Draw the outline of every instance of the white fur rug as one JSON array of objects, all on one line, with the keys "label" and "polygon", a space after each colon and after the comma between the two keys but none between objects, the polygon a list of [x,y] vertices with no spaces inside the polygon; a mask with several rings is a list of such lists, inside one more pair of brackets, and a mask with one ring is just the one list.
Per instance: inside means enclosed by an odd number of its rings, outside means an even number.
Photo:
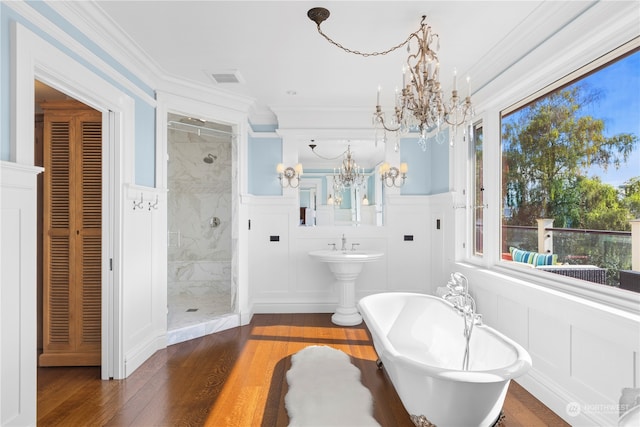
[{"label": "white fur rug", "polygon": [[361,426],[379,426],[373,416],[373,400],[370,392],[360,381],[361,371],[350,362],[350,357],[342,351],[326,346],[309,346],[292,356],[292,366],[286,375],[289,388],[284,402],[290,418],[290,426],[302,427],[313,426],[321,427],[338,426],[352,427]]}]

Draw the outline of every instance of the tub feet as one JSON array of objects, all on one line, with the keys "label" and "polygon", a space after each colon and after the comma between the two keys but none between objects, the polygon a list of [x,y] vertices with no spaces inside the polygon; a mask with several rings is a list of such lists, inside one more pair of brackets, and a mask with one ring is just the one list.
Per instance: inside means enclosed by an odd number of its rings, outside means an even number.
[{"label": "tub feet", "polygon": [[418,416],[414,415],[410,415],[411,420],[416,427],[436,427],[436,425],[432,423],[423,415]]},{"label": "tub feet", "polygon": [[383,362],[379,359],[376,360],[376,365],[379,370],[381,370],[383,367]]},{"label": "tub feet", "polygon": [[[432,423],[423,415],[418,416],[414,415],[410,415],[411,420],[416,427],[438,427]],[[504,412],[502,409],[498,417],[491,427],[500,427],[504,426],[505,416]]]}]

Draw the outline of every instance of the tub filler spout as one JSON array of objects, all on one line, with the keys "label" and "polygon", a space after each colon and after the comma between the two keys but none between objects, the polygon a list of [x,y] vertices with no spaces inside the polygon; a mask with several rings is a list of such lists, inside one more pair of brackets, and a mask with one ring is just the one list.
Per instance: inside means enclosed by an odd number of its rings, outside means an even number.
[{"label": "tub filler spout", "polygon": [[475,301],[469,293],[468,286],[468,279],[462,273],[456,272],[451,274],[447,287],[450,291],[442,297],[454,305],[455,308],[462,316],[464,323],[465,348],[462,365],[462,370],[469,370],[470,348],[471,335],[475,324],[481,324],[481,316],[476,313],[476,306]]}]

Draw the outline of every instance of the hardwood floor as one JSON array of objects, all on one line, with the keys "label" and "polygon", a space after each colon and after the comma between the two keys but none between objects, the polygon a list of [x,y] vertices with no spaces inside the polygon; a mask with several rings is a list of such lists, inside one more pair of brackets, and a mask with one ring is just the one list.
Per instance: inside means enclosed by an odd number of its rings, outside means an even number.
[{"label": "hardwood floor", "polygon": [[[291,355],[309,345],[320,344],[329,345],[351,355],[352,361],[362,372],[362,383],[370,389],[374,399],[374,416],[382,426],[413,426],[384,370],[378,370],[375,363],[377,358],[365,325],[344,328],[331,324],[329,314],[272,314],[255,315],[251,324],[175,345],[156,353],[126,380],[101,381],[99,368],[38,368],[38,426],[287,426],[289,421],[284,403],[287,387],[285,375],[290,366]],[[562,426],[567,424],[512,380],[504,407],[504,426]]]}]

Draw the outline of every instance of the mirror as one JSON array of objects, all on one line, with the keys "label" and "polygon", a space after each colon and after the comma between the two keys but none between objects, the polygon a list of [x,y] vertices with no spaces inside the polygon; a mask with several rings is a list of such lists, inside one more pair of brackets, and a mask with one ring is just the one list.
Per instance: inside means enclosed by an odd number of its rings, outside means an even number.
[{"label": "mirror", "polygon": [[[376,172],[380,164],[384,161],[385,145],[371,140],[312,140],[299,144],[298,161],[304,165],[304,171],[298,188],[300,205],[300,226],[321,226],[360,225],[381,226],[383,222],[383,186]],[[338,172],[348,149],[362,176],[360,185],[343,188],[335,184]]]}]

